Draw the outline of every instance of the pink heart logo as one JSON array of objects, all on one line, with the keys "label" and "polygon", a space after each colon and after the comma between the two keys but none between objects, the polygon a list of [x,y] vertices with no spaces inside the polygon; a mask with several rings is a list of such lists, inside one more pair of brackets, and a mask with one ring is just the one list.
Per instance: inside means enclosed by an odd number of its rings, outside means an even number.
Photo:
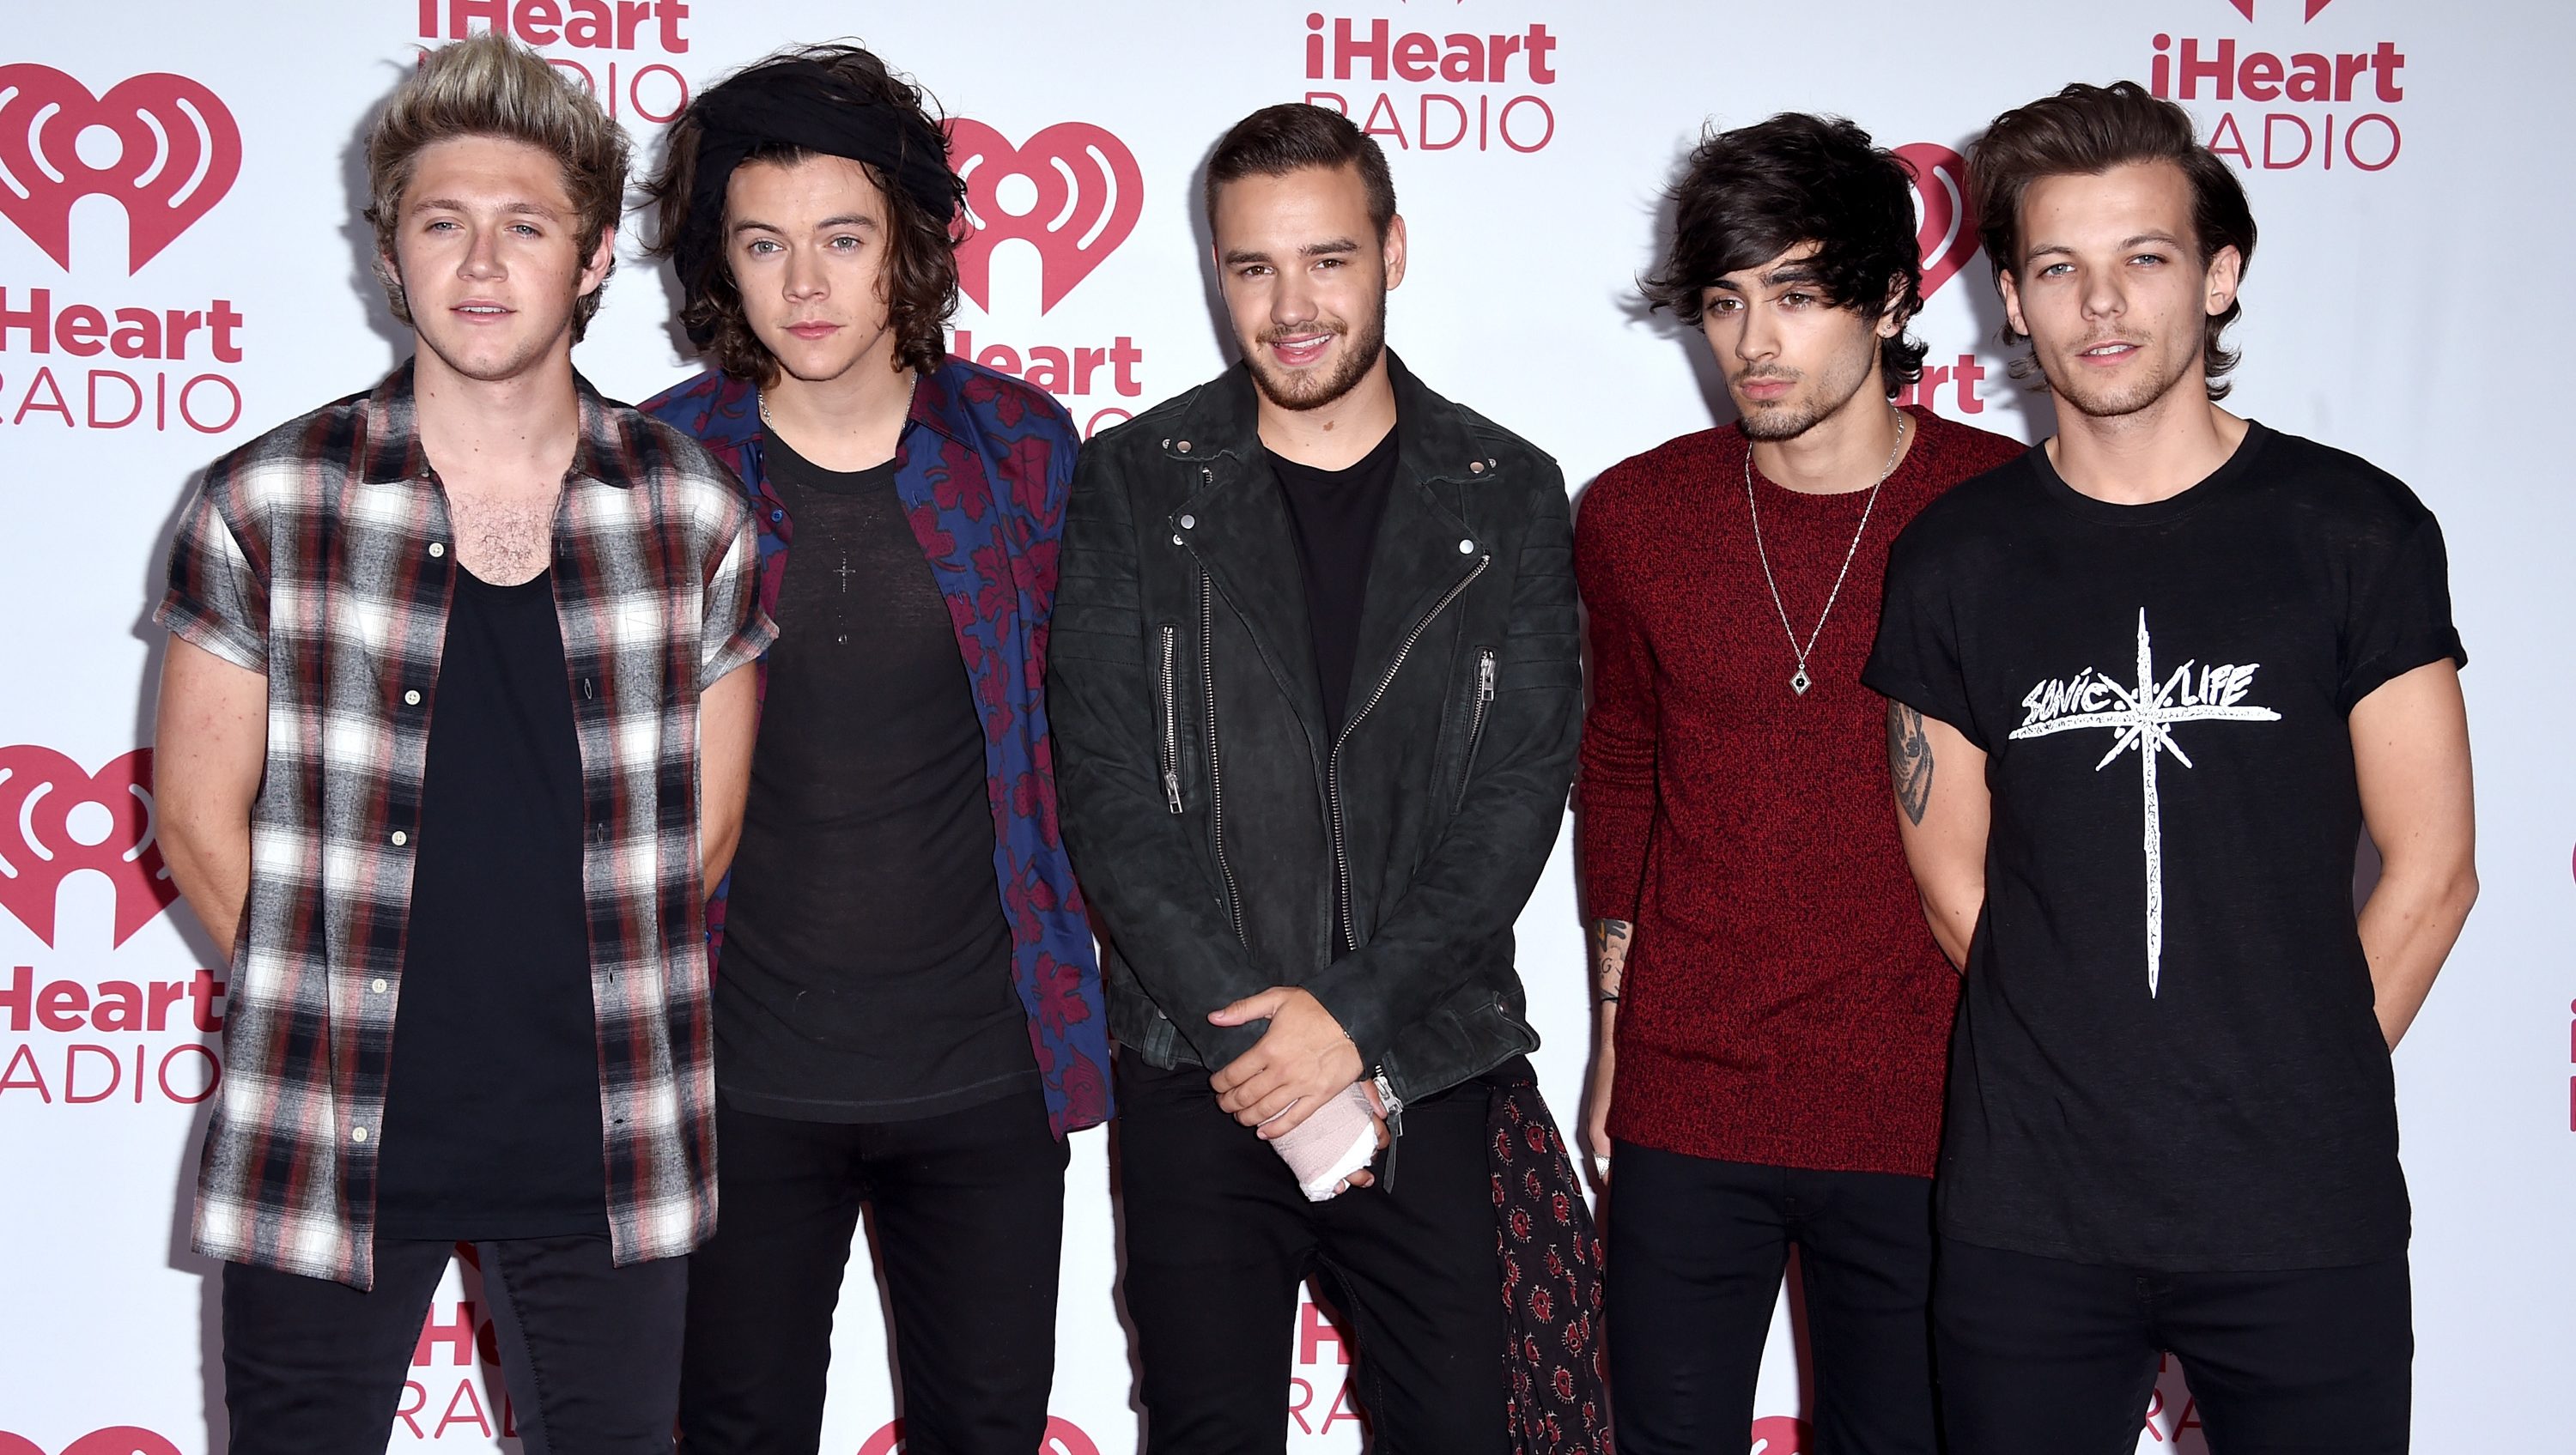
[{"label": "pink heart logo", "polygon": [[[2303,22],[2310,21],[2333,1],[2331,0],[2305,0]],[[2231,4],[2250,22],[2254,19],[2255,0],[2230,0]]]},{"label": "pink heart logo", "polygon": [[[989,312],[990,260],[994,248],[1004,240],[1023,239],[1035,245],[1041,262],[1041,313],[1049,311],[1126,239],[1141,215],[1144,191],[1141,170],[1126,145],[1103,127],[1073,121],[1048,126],[1016,148],[993,127],[962,117],[949,122],[952,162],[967,188],[966,207],[974,232],[956,253],[961,291]],[[1026,184],[1005,195],[1004,186],[1015,178]]]},{"label": "pink heart logo", "polygon": [[1755,1419],[1751,1433],[1750,1455],[1797,1455],[1806,1448],[1807,1428],[1803,1421],[1787,1416],[1773,1416]]},{"label": "pink heart logo", "polygon": [[1918,142],[1895,148],[1895,154],[1910,172],[1922,215],[1917,239],[1923,275],[1920,293],[1927,300],[1958,271],[1979,247],[1977,226],[1967,189],[1965,161],[1957,151],[1939,144]]},{"label": "pink heart logo", "polygon": [[[1037,1455],[1099,1455],[1098,1447],[1086,1434],[1069,1421],[1056,1417],[1050,1417]],[[900,1455],[903,1450],[900,1420],[884,1425],[859,1447],[858,1455]],[[0,1455],[15,1455],[1,1445]]]},{"label": "pink heart logo", "polygon": [[93,776],[64,754],[37,745],[0,746],[0,904],[50,947],[54,944],[57,891],[64,878],[83,869],[103,873],[114,887],[114,944],[120,945],[169,906],[179,893],[158,848],[150,783],[151,749],[141,747],[109,762]]},{"label": "pink heart logo", "polygon": [[[159,71],[131,77],[97,99],[75,78],[47,66],[20,63],[0,66],[0,166],[18,187],[0,186],[0,215],[5,215],[59,266],[70,269],[70,215],[78,198],[97,193],[118,199],[129,219],[129,274],[138,271],[225,196],[238,174],[242,157],[240,132],[228,108],[201,82]],[[82,155],[81,138],[95,130],[113,135],[114,157],[94,165]],[[93,155],[108,150],[103,135],[88,148]]]},{"label": "pink heart logo", "polygon": [[[63,1455],[181,1455],[176,1445],[159,1434],[139,1427],[119,1426],[96,1431],[73,1440],[63,1451]],[[27,1438],[0,1430],[0,1455],[47,1455],[43,1448]]]}]

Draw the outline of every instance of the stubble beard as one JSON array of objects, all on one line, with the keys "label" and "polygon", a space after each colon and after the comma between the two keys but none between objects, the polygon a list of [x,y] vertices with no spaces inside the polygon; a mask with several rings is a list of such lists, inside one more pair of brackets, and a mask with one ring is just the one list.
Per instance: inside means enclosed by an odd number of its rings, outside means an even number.
[{"label": "stubble beard", "polygon": [[1382,290],[1359,331],[1346,335],[1349,346],[1339,365],[1321,379],[1295,374],[1274,374],[1267,365],[1258,344],[1249,356],[1253,378],[1262,395],[1279,408],[1300,412],[1323,408],[1348,394],[1371,371],[1385,350],[1386,295]]},{"label": "stubble beard", "polygon": [[2053,393],[2083,416],[2099,419],[2118,418],[2143,411],[2169,396],[2197,363],[2197,354],[2181,350],[2178,357],[2160,347],[2153,338],[2141,341],[2141,351],[2153,362],[2152,373],[2124,384],[2098,384],[2083,377],[2081,365],[2071,365],[2052,372],[2045,356],[2041,356],[2041,370]]},{"label": "stubble beard", "polygon": [[1802,398],[1795,393],[1776,404],[1746,407],[1738,400],[1741,429],[1749,439],[1762,442],[1776,442],[1796,438],[1845,406],[1869,380],[1877,354],[1874,337],[1872,353],[1848,373],[1829,373],[1817,378],[1814,389]]}]

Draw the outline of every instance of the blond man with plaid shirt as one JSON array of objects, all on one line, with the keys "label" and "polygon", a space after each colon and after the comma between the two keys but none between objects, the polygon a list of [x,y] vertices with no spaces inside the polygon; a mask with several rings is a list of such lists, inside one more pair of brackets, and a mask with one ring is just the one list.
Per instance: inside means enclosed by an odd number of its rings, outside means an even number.
[{"label": "blond man with plaid shirt", "polygon": [[195,1247],[223,1261],[223,1349],[233,1455],[380,1448],[389,1433],[424,1310],[456,1242],[476,1243],[519,1432],[529,1453],[670,1450],[688,1253],[714,1226],[713,1090],[703,900],[734,850],[757,714],[749,667],[775,633],[757,605],[749,513],[725,468],[685,435],[592,392],[569,361],[609,271],[628,158],[624,137],[588,96],[525,48],[487,35],[436,51],[398,88],[367,140],[380,275],[416,337],[415,357],[375,387],[288,424],[214,463],[181,528],[159,617],[174,636],[163,679],[156,771],[165,853],[188,902],[231,958],[224,1078],[204,1147]]}]

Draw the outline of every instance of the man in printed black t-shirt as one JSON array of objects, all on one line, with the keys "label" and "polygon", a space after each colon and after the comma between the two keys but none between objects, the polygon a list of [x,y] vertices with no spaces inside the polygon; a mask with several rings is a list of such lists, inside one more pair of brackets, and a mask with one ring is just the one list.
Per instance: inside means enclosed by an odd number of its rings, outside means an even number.
[{"label": "man in printed black t-shirt", "polygon": [[[2219,410],[2237,283],[2256,236],[2240,186],[2176,108],[2127,83],[2069,89],[2000,117],[1975,151],[1970,174],[2013,337],[2027,335],[2059,412],[2060,436],[1928,507],[1891,552],[1880,635],[1865,681],[1891,698],[1890,747],[1906,851],[1943,949],[1966,969],[1942,1151],[1935,1350],[1951,1447],[1975,1455],[2081,1455],[2132,1449],[2163,1350],[2179,1355],[2216,1451],[2406,1449],[2411,1357],[2408,1221],[2388,1054],[2420,1006],[2475,897],[2469,758],[2440,529],[2406,486],[2355,458]],[[2384,867],[2356,921],[2351,898],[2356,844],[2367,827]]]}]

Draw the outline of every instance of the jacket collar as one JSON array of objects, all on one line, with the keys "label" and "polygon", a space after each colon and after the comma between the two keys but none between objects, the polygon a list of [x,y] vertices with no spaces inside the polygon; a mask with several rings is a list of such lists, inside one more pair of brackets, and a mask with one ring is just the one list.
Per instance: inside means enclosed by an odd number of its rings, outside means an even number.
[{"label": "jacket collar", "polygon": [[[406,359],[365,397],[366,442],[361,476],[370,485],[432,478],[419,433],[414,359]],[[639,423],[631,410],[611,406],[577,370],[573,377],[579,413],[575,450],[566,478],[595,480],[623,490],[642,483],[645,452],[634,435]]]},{"label": "jacket collar", "polygon": [[[1385,353],[1397,402],[1399,478],[1426,485],[1437,481],[1482,479],[1497,467],[1497,461],[1480,454],[1464,410],[1427,388],[1391,348]],[[1248,364],[1241,361],[1197,391],[1174,422],[1174,433],[1159,443],[1168,457],[1186,461],[1228,456],[1249,465],[1265,455],[1258,436],[1258,398]]]},{"label": "jacket collar", "polygon": [[[1193,469],[1196,485],[1164,522],[1175,543],[1186,543],[1248,632],[1306,729],[1319,777],[1326,769],[1333,737],[1326,730],[1291,520],[1257,432],[1257,403],[1248,367],[1240,364],[1196,392],[1159,445],[1168,459]],[[1398,406],[1398,468],[1377,531],[1362,611],[1350,701],[1356,709],[1397,662],[1415,628],[1488,560],[1492,546],[1471,528],[1473,485],[1498,478],[1495,460],[1476,454],[1467,412],[1429,390],[1389,353]]]}]

